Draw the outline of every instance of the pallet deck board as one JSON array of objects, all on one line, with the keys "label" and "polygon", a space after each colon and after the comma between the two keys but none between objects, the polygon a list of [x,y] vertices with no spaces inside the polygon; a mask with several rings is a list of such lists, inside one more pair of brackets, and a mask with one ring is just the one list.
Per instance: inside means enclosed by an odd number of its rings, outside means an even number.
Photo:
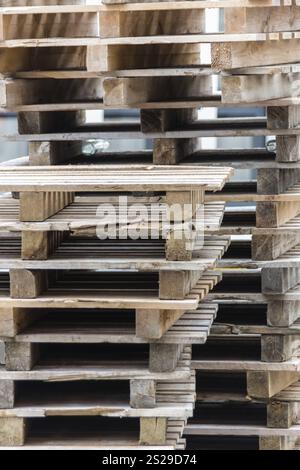
[{"label": "pallet deck board", "polygon": [[147,167],[135,166],[127,167],[99,166],[75,166],[46,167],[0,167],[1,182],[0,187],[1,191],[83,191],[113,191],[117,192],[128,191],[180,191],[204,188],[210,191],[216,191],[221,189],[226,181],[232,174],[231,168],[221,168],[217,171],[209,167],[205,168],[177,167],[167,166],[163,167],[151,165]]}]

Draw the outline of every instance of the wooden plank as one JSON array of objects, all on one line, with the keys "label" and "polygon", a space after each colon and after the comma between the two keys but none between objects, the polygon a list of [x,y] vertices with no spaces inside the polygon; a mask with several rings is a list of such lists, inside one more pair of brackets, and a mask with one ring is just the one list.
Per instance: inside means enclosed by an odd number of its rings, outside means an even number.
[{"label": "wooden plank", "polygon": [[299,436],[300,427],[297,425],[289,429],[271,429],[264,426],[254,425],[241,425],[223,424],[219,425],[209,424],[188,424],[185,430],[185,435],[222,436],[273,436],[290,436],[295,438]]},{"label": "wooden plank", "polygon": [[105,365],[90,366],[87,370],[86,366],[58,366],[54,368],[45,366],[26,371],[9,371],[0,366],[1,377],[3,380],[28,381],[36,380],[49,381],[47,380],[56,381],[91,380],[125,380],[138,379],[161,380],[172,381],[189,379],[191,374],[190,368],[186,366],[186,364],[181,361],[175,371],[162,373],[156,372],[150,372],[147,364],[140,361],[132,362],[132,367],[128,368],[125,364],[112,363]]},{"label": "wooden plank", "polygon": [[155,166],[145,167],[137,165],[121,166],[107,166],[95,165],[91,168],[90,166],[70,166],[34,167],[0,167],[1,183],[0,187],[1,191],[9,191],[12,186],[14,191],[27,192],[39,192],[43,193],[52,192],[95,191],[103,192],[112,191],[120,192],[125,191],[162,191],[166,192],[199,190],[204,189],[211,191],[220,190],[232,173],[232,169],[223,167],[217,169],[208,167],[193,168],[189,166],[162,166]]},{"label": "wooden plank", "polygon": [[[253,371],[276,372],[297,372],[299,375],[300,367],[300,362],[298,357],[293,359],[279,363],[270,363],[252,360],[192,360],[192,368],[196,370],[212,370],[245,371]],[[295,380],[298,380],[298,375],[297,375]],[[277,389],[275,393],[277,393]]]}]

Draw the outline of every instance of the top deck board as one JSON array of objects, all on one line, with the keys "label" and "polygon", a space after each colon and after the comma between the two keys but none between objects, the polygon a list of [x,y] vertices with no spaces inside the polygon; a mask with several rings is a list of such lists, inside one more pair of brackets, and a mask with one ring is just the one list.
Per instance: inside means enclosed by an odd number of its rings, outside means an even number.
[{"label": "top deck board", "polygon": [[87,166],[31,167],[0,167],[0,191],[70,191],[120,191],[183,191],[198,190],[202,187],[210,191],[216,191],[222,188],[233,172],[231,168],[219,168],[203,167],[199,168],[180,166],[157,166],[151,165],[142,167],[137,165],[126,166]]}]

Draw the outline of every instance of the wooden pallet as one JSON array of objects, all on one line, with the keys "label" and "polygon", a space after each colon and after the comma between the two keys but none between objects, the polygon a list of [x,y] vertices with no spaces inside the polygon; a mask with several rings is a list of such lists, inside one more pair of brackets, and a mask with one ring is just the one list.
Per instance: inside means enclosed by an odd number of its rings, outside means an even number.
[{"label": "wooden pallet", "polygon": [[[22,269],[37,270],[73,269],[125,270],[134,269],[140,271],[157,272],[170,271],[194,271],[199,273],[198,278],[205,270],[213,268],[218,260],[228,248],[230,241],[229,237],[210,236],[204,237],[204,244],[196,245],[193,251],[192,259],[184,261],[166,260],[163,243],[154,243],[150,239],[149,243],[129,241],[112,243],[111,241],[102,241],[96,238],[71,236],[64,240],[52,254],[46,259],[39,259],[35,257],[27,259],[21,259],[21,240],[18,236],[0,236],[1,245],[0,268],[5,269]],[[288,264],[293,264],[294,260],[292,257]],[[288,262],[282,261],[283,266]],[[281,262],[276,260],[277,264]]]},{"label": "wooden pallet", "polygon": [[[16,444],[9,446],[10,450],[94,450],[125,450],[129,451],[138,450],[156,450],[168,451],[176,449],[184,449],[186,443],[182,437],[185,420],[180,420],[172,418],[167,418],[165,445],[143,445],[139,444],[139,420],[135,418],[112,418],[90,417],[81,418],[75,417],[64,418],[56,417],[40,419],[26,419],[29,426],[24,445],[20,446]],[[0,446],[1,450],[7,450],[7,447]]]},{"label": "wooden pallet", "polygon": [[[31,393],[30,403],[26,404],[26,392],[22,393],[23,404],[18,405],[15,396],[15,387],[19,387],[22,382],[11,382],[22,380],[24,367],[17,361],[22,361],[22,356],[14,355],[15,365],[9,363],[10,354],[6,356],[6,368],[17,367],[14,378],[8,378],[7,372],[1,371],[1,384],[7,398],[2,403],[1,420],[2,435],[1,445],[22,445],[26,442],[23,432],[26,426],[27,419],[31,417],[60,416],[91,416],[124,417],[138,417],[140,421],[140,445],[164,445],[166,441],[166,419],[170,417],[183,420],[192,415],[194,399],[194,379],[189,370],[191,351],[187,346],[183,351],[177,368],[173,374],[152,374],[148,372],[148,378],[144,377],[142,362],[137,366],[127,366],[127,373],[122,367],[112,363],[110,367],[99,365],[95,376],[91,375],[92,367],[83,366],[83,374],[76,372],[76,380],[110,380],[109,387],[114,385],[114,380],[130,380],[130,404],[120,398],[121,390],[125,388],[120,386],[115,405],[112,393],[110,393],[110,405],[107,401],[107,393],[103,393],[102,404],[100,394],[96,393],[94,397],[96,401],[92,405],[91,384],[82,381],[80,387],[85,387],[89,394],[86,401],[82,392],[78,390],[81,402],[81,405],[75,397],[76,404],[72,405],[67,391],[62,392],[63,402],[59,404],[55,390],[53,394],[49,389],[49,399],[42,405],[38,393],[36,405],[34,403],[34,398]],[[67,386],[66,381],[75,379],[73,373],[59,377],[60,373],[58,365],[56,379],[53,375],[53,366],[48,371],[52,376],[50,380],[58,380],[62,387]],[[76,394],[73,383],[70,388],[72,395]],[[61,386],[57,384],[48,388],[56,389]],[[43,367],[34,367],[42,371]],[[97,386],[97,382],[93,382],[93,387]],[[32,380],[29,375],[26,380]],[[40,380],[36,376],[33,380]],[[104,387],[106,382],[102,382]]]},{"label": "wooden pallet", "polygon": [[[98,316],[85,310],[77,312],[67,310],[63,312],[57,309],[46,310],[44,315],[34,318],[34,322],[30,324],[30,311],[25,312],[29,319],[28,326],[19,327],[19,331],[14,338],[15,342],[44,343],[119,343],[128,343],[139,344],[152,342],[156,344],[200,344],[205,342],[216,314],[217,305],[201,303],[195,311],[186,311],[158,340],[136,336],[134,325],[134,319],[123,311],[100,311]],[[1,330],[2,340],[9,341],[8,336]],[[122,314],[125,319],[121,322]],[[31,315],[34,317],[34,310]]]},{"label": "wooden pallet", "polygon": [[[160,206],[155,206],[156,217],[153,211],[153,198],[148,201],[144,199],[139,201],[145,202],[146,220],[144,215],[137,218],[135,209],[133,216],[127,217],[128,209],[116,228],[116,221],[112,217],[111,222],[121,240],[117,242],[109,240],[99,244],[95,240],[81,239],[73,235],[68,240],[64,239],[66,231],[56,231],[53,225],[50,233],[33,225],[29,229],[22,232],[22,258],[29,260],[46,260],[56,251],[59,259],[69,253],[74,260],[83,254],[75,255],[73,243],[79,248],[85,246],[86,252],[84,262],[92,263],[91,259],[98,254],[100,258],[122,256],[126,245],[127,256],[138,259],[144,250],[146,258],[153,260],[152,266],[145,260],[150,270],[156,268],[162,256],[168,261],[192,261],[194,252],[203,247],[203,239],[202,220],[192,223],[204,199],[204,190],[219,190],[231,173],[231,169],[223,168],[217,173],[208,169],[193,170],[189,168],[180,167],[180,174],[177,167],[139,166],[122,167],[106,166],[80,166],[60,167],[13,167],[11,173],[14,189],[17,190],[17,172],[20,168],[20,180],[26,184],[20,194],[19,218],[23,221],[42,221],[57,213],[71,204],[74,200],[73,191],[99,192],[153,191],[165,193],[165,198],[157,198],[158,203],[164,202],[171,207],[174,203],[181,213],[171,213],[172,221],[166,225],[161,223]],[[139,235],[142,230],[148,240],[135,242],[129,239],[132,230]],[[8,167],[1,167],[3,171],[3,179],[9,178]],[[161,237],[166,227],[167,231],[165,243],[162,244]],[[210,256],[209,252],[214,253],[212,248],[200,256]],[[95,233],[95,223],[91,222],[90,229]],[[194,264],[194,270],[200,267],[199,262]],[[130,262],[122,267],[133,267]],[[43,182],[41,171],[44,172],[45,181]],[[181,262],[180,268],[187,269]],[[38,185],[33,181],[36,175]],[[99,222],[96,227],[98,236]],[[94,208],[94,212],[98,204],[94,203]],[[116,214],[115,207],[110,206]],[[106,202],[115,201],[109,198]],[[58,190],[59,178],[61,186]],[[173,269],[170,265],[165,269]],[[35,205],[31,204],[34,197]],[[180,240],[178,236],[179,230],[181,235]],[[222,218],[217,213],[217,219]],[[86,227],[86,220],[82,226]],[[122,241],[124,237],[129,241]],[[75,206],[75,219],[77,209]],[[208,246],[213,245],[208,241]],[[125,203],[129,203],[127,197]],[[147,237],[151,232],[151,238]],[[50,183],[48,187],[46,180]],[[51,183],[51,173],[53,178]]]},{"label": "wooden pallet", "polygon": [[[247,386],[247,377],[245,371],[241,372],[201,370],[197,372],[197,398],[194,416],[187,425],[191,425],[187,435],[188,445],[191,440],[199,446],[212,445],[217,448],[224,443],[230,444],[225,436],[229,434],[229,425],[233,426],[232,440],[234,448],[238,447],[239,439],[233,437],[240,434],[250,437],[256,426],[257,436],[263,435],[266,437],[260,439],[261,448],[270,448],[273,439],[274,448],[277,439],[277,447],[284,449],[284,438],[277,438],[277,428],[291,431],[290,436],[297,433],[298,420],[297,413],[297,403],[299,398],[297,394],[297,382],[270,398],[262,398],[250,396]],[[208,425],[210,425],[210,433],[214,434],[212,427],[215,427],[215,440],[208,444],[212,437],[207,440],[203,437],[197,444],[197,433],[202,434]],[[293,439],[288,438],[285,446],[290,439],[291,448],[294,448]],[[242,444],[247,449],[247,441],[242,439]],[[260,446],[257,438],[257,448]],[[281,435],[285,435],[285,430]]]},{"label": "wooden pallet", "polygon": [[[208,272],[189,287],[191,293],[181,300],[160,300],[157,283],[158,277],[140,277],[133,273],[81,272],[58,274],[56,278],[49,274],[47,279],[44,273],[18,270],[10,272],[11,282],[11,298],[9,297],[6,283],[0,297],[0,337],[7,343],[13,341],[8,347],[17,351],[24,348],[28,351],[29,365],[33,361],[42,343],[63,343],[92,344],[111,343],[150,344],[149,369],[162,372],[175,370],[184,343],[205,343],[216,312],[216,306],[203,304],[200,302],[220,279],[219,272]],[[63,318],[71,323],[70,328],[66,330],[64,324],[55,326],[56,320],[60,322]],[[42,330],[38,333],[40,321],[42,329],[43,319],[50,335],[44,336]],[[183,290],[182,279],[178,289]],[[34,327],[38,328],[35,336]]]}]

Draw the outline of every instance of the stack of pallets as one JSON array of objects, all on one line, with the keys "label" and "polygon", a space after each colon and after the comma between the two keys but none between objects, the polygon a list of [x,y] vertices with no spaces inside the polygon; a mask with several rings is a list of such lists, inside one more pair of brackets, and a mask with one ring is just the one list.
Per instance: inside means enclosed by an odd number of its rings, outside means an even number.
[{"label": "stack of pallets", "polygon": [[[299,90],[299,7],[296,1],[250,0],[119,3],[106,0],[105,4],[89,6],[81,5],[3,11],[0,71],[3,75],[0,95],[1,107],[18,113],[19,133],[0,139],[30,141],[29,159],[17,159],[18,169],[5,168],[1,173],[1,190],[19,192],[21,200],[3,198],[0,224],[4,234],[1,242],[6,251],[2,267],[11,268],[11,300],[5,273],[2,280],[4,302],[12,302],[6,326],[7,367],[21,356],[32,365],[38,345],[43,363],[28,371],[3,371],[4,387],[21,386],[34,380],[35,369],[52,384],[53,378],[47,374],[52,360],[73,354],[67,345],[71,338],[83,338],[75,360],[84,363],[80,371],[88,381],[84,392],[91,393],[95,370],[87,372],[87,359],[96,351],[86,344],[91,325],[99,331],[98,340],[120,342],[120,321],[125,346],[100,346],[111,371],[116,370],[120,355],[112,365],[111,355],[119,351],[127,369],[129,356],[145,363],[145,345],[151,342],[147,376],[125,376],[131,384],[130,412],[141,418],[141,443],[183,445],[180,439],[186,418],[192,414],[192,374],[190,370],[190,345],[194,342],[192,368],[196,371],[197,397],[195,414],[184,430],[190,448],[224,448],[298,449],[300,440],[299,405],[300,353],[298,328],[299,286]],[[206,238],[197,261],[169,236],[164,249],[162,242],[112,244],[118,259],[111,259],[112,245],[94,243],[95,209],[101,199],[117,204],[116,191],[140,191],[131,195],[131,201],[158,202],[168,192],[184,191],[179,201],[195,200],[183,185],[183,176],[197,180],[198,202],[204,202]],[[28,426],[41,445],[52,441],[63,414],[73,415],[64,421],[66,435],[73,427],[74,409],[48,409],[43,402],[37,409],[31,401],[30,409],[48,416]],[[153,139],[153,150],[136,152],[104,152],[91,158],[86,156],[81,142],[97,139]],[[256,148],[208,150],[198,142],[200,137],[239,137],[276,136],[276,149]],[[91,109],[121,109],[140,108],[140,121],[106,122],[98,126],[84,124],[82,112]],[[265,107],[265,117],[239,118],[196,119],[198,107]],[[226,175],[222,167],[257,170],[256,181],[227,183],[221,193],[200,195],[198,188],[220,190]],[[218,8],[224,12],[225,32],[205,33],[205,15],[208,8]],[[24,443],[23,425],[32,419],[22,404],[19,416],[14,407],[2,424],[12,430],[15,422],[20,442]],[[232,236],[232,245],[219,266],[224,278],[202,304],[197,304],[221,277],[212,268],[227,246],[227,236]],[[101,422],[91,425],[82,418],[80,430],[93,429],[93,436],[79,436],[89,442],[107,425],[107,405]],[[26,326],[30,312],[44,304],[48,316]],[[94,186],[98,173],[82,165],[103,163],[101,185]],[[122,442],[120,424],[108,419],[116,444]],[[201,44],[211,44],[212,65],[204,64]],[[220,75],[221,94],[213,94],[212,75]],[[130,188],[119,182],[131,164]],[[163,175],[163,186],[154,185],[156,170]],[[158,403],[168,404],[168,414],[158,413]],[[203,345],[218,307],[218,314],[207,343]],[[76,306],[84,307],[88,317],[73,312]],[[110,379],[105,397],[117,389]],[[101,321],[89,314],[101,308]],[[60,396],[61,381],[55,392],[49,391],[51,397]],[[251,203],[253,207],[234,207],[235,203]],[[50,366],[56,380],[59,364]],[[67,388],[71,377],[62,369]],[[160,387],[160,373],[169,384]],[[136,323],[132,322],[132,309],[136,309]],[[193,308],[200,323],[194,324]],[[77,366],[70,376],[78,378]],[[225,203],[225,218],[219,228]],[[16,234],[22,232],[22,247]],[[99,404],[92,413],[100,415]],[[56,191],[55,201],[48,196]],[[170,415],[171,404],[177,411]],[[154,404],[154,381],[157,393]],[[107,171],[110,187],[105,183]]]},{"label": "stack of pallets", "polygon": [[[300,440],[299,395],[300,364],[299,319],[299,212],[299,101],[298,78],[297,50],[300,9],[296,2],[239,2],[224,9],[225,32],[222,39],[212,43],[212,71],[221,74],[221,107],[265,107],[266,116],[252,121],[244,119],[217,121],[215,129],[219,136],[275,136],[276,140],[266,148],[202,152],[202,165],[210,164],[216,167],[228,164],[239,170],[256,169],[256,181],[236,182],[226,185],[221,198],[228,203],[253,203],[256,208],[228,206],[220,233],[231,233],[233,242],[227,259],[222,261],[223,279],[209,298],[219,303],[218,317],[212,329],[210,339],[202,350],[194,348],[193,365],[197,372],[197,404],[194,418],[186,428],[190,447],[215,448],[298,449]],[[191,159],[200,158],[200,152]]]},{"label": "stack of pallets", "polygon": [[[182,437],[187,419],[192,416],[195,399],[195,374],[191,367],[191,344],[204,344],[217,311],[217,303],[204,303],[208,293],[220,280],[222,274],[214,269],[230,243],[229,236],[218,234],[225,203],[206,201],[205,194],[221,190],[232,173],[231,168],[171,166],[198,143],[188,133],[182,140],[181,130],[193,117],[190,111],[165,109],[161,106],[141,112],[140,122],[106,122],[89,126],[84,119],[84,112],[90,109],[120,108],[119,103],[107,104],[113,98],[119,79],[141,78],[146,90],[163,90],[170,81],[170,99],[179,98],[183,66],[198,60],[200,46],[177,42],[177,34],[197,32],[204,11],[187,9],[155,12],[162,4],[154,4],[154,11],[121,12],[127,6],[79,5],[4,8],[1,12],[0,72],[2,76],[0,88],[1,108],[18,113],[19,133],[1,136],[0,140],[29,141],[29,157],[19,158],[0,168],[0,270],[0,335],[5,345],[5,363],[0,371],[0,446],[36,448],[148,447],[176,448],[185,446]],[[154,139],[154,152],[105,152],[91,157],[86,150],[100,138],[115,139]],[[98,211],[104,204],[117,213],[116,239],[99,239],[99,228],[103,230],[103,223]],[[173,45],[135,45],[136,36],[157,34],[174,35]],[[173,217],[167,227],[156,215],[174,204],[181,209],[187,205],[189,210]],[[210,93],[210,77],[195,77],[195,86],[203,85],[203,93]],[[149,232],[149,223],[154,236],[140,239],[130,238],[130,230]],[[155,212],[134,212],[138,206]],[[123,107],[144,107],[126,102]],[[123,43],[124,33],[132,37]],[[106,219],[105,226],[115,222]],[[105,39],[110,31],[113,39]],[[149,22],[140,20],[149,16]]]}]

